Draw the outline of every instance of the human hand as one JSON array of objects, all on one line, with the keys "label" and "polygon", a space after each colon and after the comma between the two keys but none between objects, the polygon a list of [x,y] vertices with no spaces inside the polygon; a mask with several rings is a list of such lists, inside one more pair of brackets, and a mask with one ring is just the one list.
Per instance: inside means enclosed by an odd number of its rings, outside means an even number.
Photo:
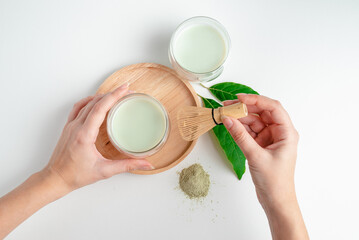
[{"label": "human hand", "polygon": [[74,105],[57,145],[47,166],[39,172],[33,174],[23,183],[15,189],[4,196],[0,198],[0,239],[2,239],[21,223],[39,209],[51,202],[65,195],[73,190],[81,187],[112,176],[119,173],[135,170],[148,170],[153,169],[152,165],[145,160],[134,159],[116,160],[110,160],[103,157],[96,148],[95,143],[100,127],[104,120],[108,111],[118,100],[129,92],[127,85],[124,85],[108,94],[92,96],[83,99]]},{"label": "human hand", "polygon": [[297,145],[299,136],[290,119],[289,115],[278,101],[262,96],[247,94],[238,94],[238,100],[225,101],[223,104],[228,105],[239,102],[247,104],[249,115],[239,120],[227,117],[223,118],[223,123],[247,158],[249,167],[259,200],[262,205],[277,203],[282,203],[288,201],[296,201],[294,182],[294,174],[297,151]]},{"label": "human hand", "polygon": [[76,103],[69,115],[68,120],[64,128],[61,136],[50,160],[47,166],[42,171],[49,175],[55,175],[58,177],[52,179],[61,179],[57,184],[62,184],[70,191],[112,176],[116,174],[137,170],[150,170],[154,168],[149,162],[143,159],[133,159],[113,160],[107,159],[100,154],[96,148],[95,143],[100,127],[104,120],[108,111],[119,99],[128,93],[128,85],[123,85],[112,92],[105,95],[101,94],[85,98]]}]

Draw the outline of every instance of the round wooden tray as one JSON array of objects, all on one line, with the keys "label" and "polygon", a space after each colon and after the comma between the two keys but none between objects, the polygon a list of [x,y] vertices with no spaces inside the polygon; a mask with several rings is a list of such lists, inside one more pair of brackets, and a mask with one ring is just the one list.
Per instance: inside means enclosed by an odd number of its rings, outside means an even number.
[{"label": "round wooden tray", "polygon": [[[130,90],[140,93],[145,93],[154,97],[162,103],[168,112],[170,121],[170,132],[166,143],[160,151],[146,159],[156,168],[154,170],[146,171],[135,171],[132,173],[141,174],[153,174],[162,172],[171,168],[183,160],[191,151],[195,145],[196,141],[189,142],[182,139],[178,129],[176,115],[179,108],[184,105],[201,106],[196,93],[190,84],[186,81],[182,81],[180,77],[171,69],[160,64],[148,63],[141,63],[127,66],[117,71],[107,78],[98,89],[97,93],[106,93],[112,91],[121,85],[127,82],[130,84]],[[124,154],[120,153],[110,142],[106,130],[106,119],[100,128],[98,137],[96,141],[96,146],[99,152],[105,157],[109,159],[118,159],[127,158]]]}]

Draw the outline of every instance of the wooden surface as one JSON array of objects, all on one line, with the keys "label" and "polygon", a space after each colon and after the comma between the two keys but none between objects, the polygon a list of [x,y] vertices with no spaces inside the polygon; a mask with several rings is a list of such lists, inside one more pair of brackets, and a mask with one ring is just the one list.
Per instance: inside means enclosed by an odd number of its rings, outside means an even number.
[{"label": "wooden surface", "polygon": [[[157,153],[147,158],[147,159],[156,169],[149,171],[135,171],[136,174],[153,174],[162,172],[176,165],[184,159],[191,151],[197,140],[188,142],[182,139],[177,126],[177,112],[181,107],[186,105],[199,106],[200,104],[196,93],[190,84],[186,81],[182,81],[173,70],[160,64],[148,63],[142,63],[127,66],[117,71],[107,78],[99,88],[97,93],[106,93],[111,91],[123,84],[127,82],[130,84],[130,89],[140,93],[145,93],[151,95],[161,102],[166,109],[168,113],[170,121],[170,132],[166,143]],[[112,159],[120,159],[127,157],[118,151],[109,140],[106,129],[106,118],[100,129],[96,144],[97,149],[107,158]]]},{"label": "wooden surface", "polygon": [[248,112],[246,104],[242,103],[236,103],[234,104],[222,107],[219,108],[215,110],[214,116],[216,120],[218,123],[222,123],[222,117],[224,116],[231,117],[237,119],[245,117],[248,115]]}]

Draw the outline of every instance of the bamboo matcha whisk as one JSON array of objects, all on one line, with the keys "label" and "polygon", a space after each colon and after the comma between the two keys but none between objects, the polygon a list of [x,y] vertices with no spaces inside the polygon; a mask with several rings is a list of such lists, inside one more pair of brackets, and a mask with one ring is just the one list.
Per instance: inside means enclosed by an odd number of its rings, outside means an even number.
[{"label": "bamboo matcha whisk", "polygon": [[190,106],[186,106],[180,109],[177,114],[177,120],[180,133],[184,140],[190,141],[194,140],[217,125],[222,125],[222,117],[225,116],[236,118],[236,119],[244,117],[248,115],[248,111],[246,105],[243,103],[238,103],[223,107],[215,109],[199,107]]}]

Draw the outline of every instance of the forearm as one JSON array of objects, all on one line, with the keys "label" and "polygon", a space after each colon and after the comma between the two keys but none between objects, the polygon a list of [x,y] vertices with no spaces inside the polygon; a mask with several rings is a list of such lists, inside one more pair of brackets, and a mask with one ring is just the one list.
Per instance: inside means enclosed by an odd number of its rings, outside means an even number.
[{"label": "forearm", "polygon": [[273,239],[276,240],[283,240],[281,239],[289,240],[304,240],[309,238],[304,222],[297,200],[295,195],[287,199],[279,199],[281,200],[272,199],[269,201],[263,201],[262,205],[268,219]]},{"label": "forearm", "polygon": [[23,183],[15,189],[0,199],[0,240],[6,236],[15,228],[30,216],[44,206],[67,194],[70,191],[62,184],[58,184],[62,181],[58,175],[54,174],[49,174],[46,169],[37,173],[36,173],[31,176]]}]

